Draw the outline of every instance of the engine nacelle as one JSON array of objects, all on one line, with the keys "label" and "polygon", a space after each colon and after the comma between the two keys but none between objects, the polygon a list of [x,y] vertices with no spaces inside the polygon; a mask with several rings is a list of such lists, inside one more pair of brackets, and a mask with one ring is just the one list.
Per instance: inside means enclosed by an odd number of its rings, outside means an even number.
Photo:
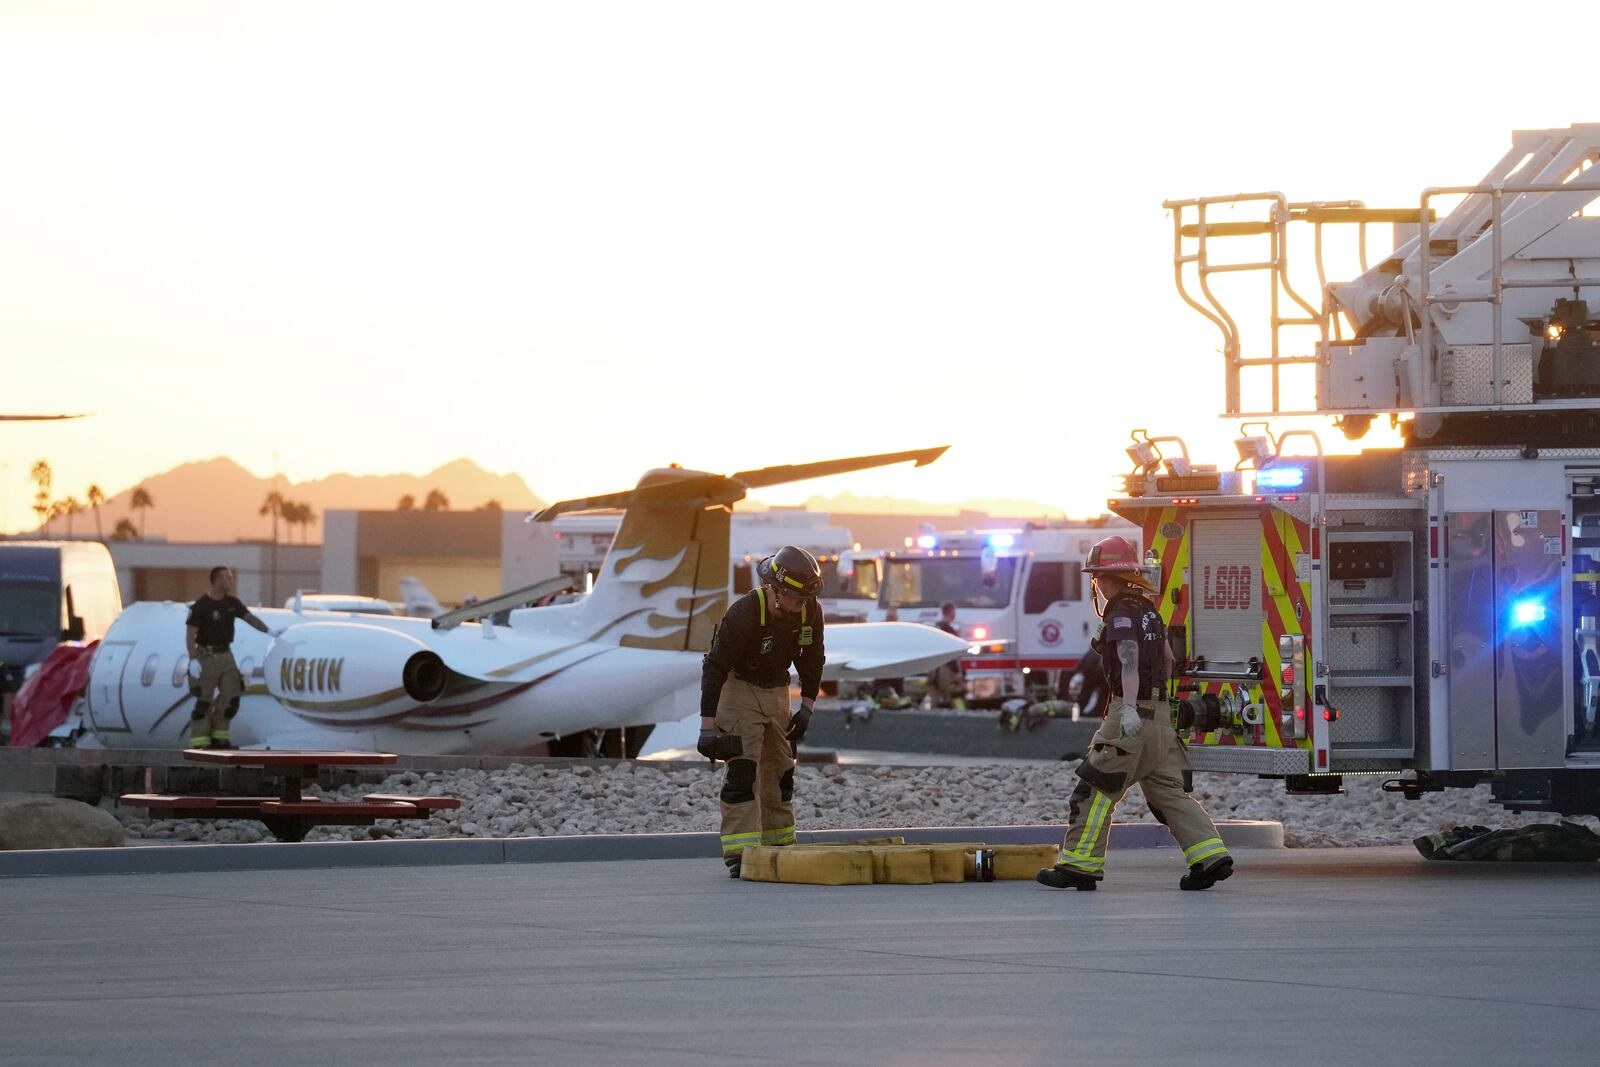
[{"label": "engine nacelle", "polygon": [[371,724],[403,716],[409,711],[437,700],[447,689],[451,673],[437,653],[413,636],[382,627],[356,623],[322,622],[294,625],[273,642],[263,663],[264,680],[270,695],[296,712],[343,725]]}]

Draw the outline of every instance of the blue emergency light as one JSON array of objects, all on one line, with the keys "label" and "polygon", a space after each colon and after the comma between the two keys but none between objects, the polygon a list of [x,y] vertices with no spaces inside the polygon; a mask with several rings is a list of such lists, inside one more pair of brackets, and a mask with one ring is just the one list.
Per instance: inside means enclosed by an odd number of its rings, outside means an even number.
[{"label": "blue emergency light", "polygon": [[1255,485],[1258,490],[1296,490],[1303,487],[1306,477],[1306,468],[1295,466],[1271,466],[1257,471]]},{"label": "blue emergency light", "polygon": [[1528,626],[1543,622],[1547,616],[1546,606],[1540,600],[1531,598],[1517,601],[1513,604],[1512,615],[1513,626]]},{"label": "blue emergency light", "polygon": [[992,548],[1009,548],[1013,546],[1015,542],[1014,535],[1007,533],[997,533],[989,536],[988,543]]}]

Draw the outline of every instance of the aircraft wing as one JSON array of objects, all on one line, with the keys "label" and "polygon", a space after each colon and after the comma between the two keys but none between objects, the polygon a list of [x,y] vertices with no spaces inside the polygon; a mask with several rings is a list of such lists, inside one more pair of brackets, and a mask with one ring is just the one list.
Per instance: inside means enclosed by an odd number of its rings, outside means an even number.
[{"label": "aircraft wing", "polygon": [[892,677],[921,673],[964,655],[969,647],[968,642],[930,626],[901,622],[829,625],[825,631],[826,659],[824,678],[829,680]]}]

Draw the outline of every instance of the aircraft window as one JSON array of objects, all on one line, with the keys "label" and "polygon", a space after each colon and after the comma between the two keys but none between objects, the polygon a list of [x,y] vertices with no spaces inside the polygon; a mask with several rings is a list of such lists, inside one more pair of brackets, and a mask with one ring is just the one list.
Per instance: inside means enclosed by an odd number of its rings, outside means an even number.
[{"label": "aircraft window", "polygon": [[188,666],[191,658],[184,654],[176,659],[171,681],[172,687],[179,688],[184,686],[187,680]]},{"label": "aircraft window", "polygon": [[144,664],[141,676],[141,683],[143,687],[148,687],[152,686],[157,672],[158,658],[158,654],[151,654],[147,659]]}]

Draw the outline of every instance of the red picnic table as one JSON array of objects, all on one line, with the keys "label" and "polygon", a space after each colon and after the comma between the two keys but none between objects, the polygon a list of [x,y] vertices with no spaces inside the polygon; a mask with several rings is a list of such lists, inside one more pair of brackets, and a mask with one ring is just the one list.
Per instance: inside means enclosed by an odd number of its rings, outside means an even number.
[{"label": "red picnic table", "polygon": [[161,813],[170,818],[217,819],[258,819],[280,841],[302,841],[309,830],[319,825],[371,825],[378,819],[426,819],[433,811],[460,808],[460,800],[454,797],[371,794],[357,802],[328,802],[302,795],[304,781],[316,781],[322,766],[378,766],[398,763],[397,754],[358,751],[185,749],[184,758],[197,762],[240,767],[261,767],[282,777],[281,789],[276,797],[145,794],[127,794],[119,797],[119,802]]}]

